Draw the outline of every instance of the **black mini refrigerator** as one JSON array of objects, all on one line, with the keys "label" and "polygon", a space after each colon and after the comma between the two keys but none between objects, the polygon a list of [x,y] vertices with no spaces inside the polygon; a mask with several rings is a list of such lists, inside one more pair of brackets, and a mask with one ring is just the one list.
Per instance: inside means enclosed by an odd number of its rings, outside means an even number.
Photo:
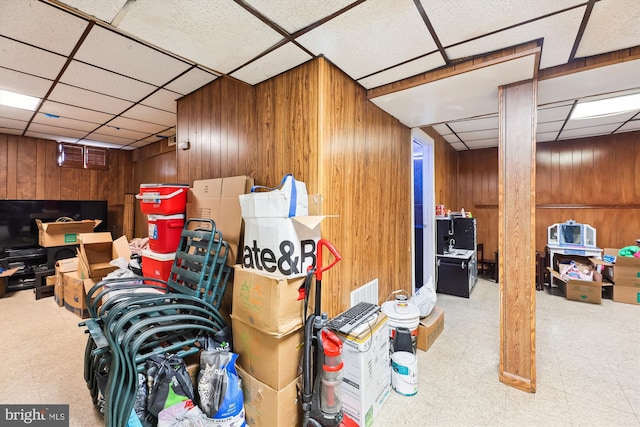
[{"label": "black mini refrigerator", "polygon": [[477,280],[476,235],[476,218],[454,217],[438,219],[436,228],[437,236],[436,247],[437,251],[436,268],[437,276],[436,292],[468,298]]},{"label": "black mini refrigerator", "polygon": [[477,276],[477,270],[475,254],[466,254],[459,256],[438,256],[437,261],[437,272],[438,276],[437,283],[437,292],[461,297],[468,298],[475,284]]}]

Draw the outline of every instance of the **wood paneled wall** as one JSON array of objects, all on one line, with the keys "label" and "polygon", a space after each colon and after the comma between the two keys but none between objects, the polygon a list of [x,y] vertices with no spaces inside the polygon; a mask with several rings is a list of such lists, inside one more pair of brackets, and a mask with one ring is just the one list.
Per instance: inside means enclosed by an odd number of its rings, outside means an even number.
[{"label": "wood paneled wall", "polygon": [[[459,205],[458,184],[459,180],[458,169],[458,152],[441,136],[431,127],[421,129],[426,133],[434,140],[434,145],[435,205],[445,205],[445,209],[449,209],[453,211],[459,211],[465,204]],[[497,158],[496,160],[496,175],[497,173]]]},{"label": "wood paneled wall", "polygon": [[179,182],[190,182],[199,179],[245,174],[253,176],[257,184],[275,186],[287,172],[306,182],[309,193],[323,193],[325,213],[340,215],[326,220],[322,224],[323,236],[332,242],[343,256],[343,261],[323,277],[323,309],[333,315],[348,307],[350,291],[375,278],[379,279],[379,297],[382,302],[393,289],[411,290],[411,249],[410,198],[411,138],[409,129],[367,101],[365,90],[323,58],[318,58],[260,84],[253,88],[227,78],[221,78],[178,101],[178,140],[189,138],[191,149],[177,152],[177,174]]},{"label": "wood paneled wall", "polygon": [[133,191],[131,152],[119,150],[108,150],[109,170],[91,170],[71,168],[62,168],[57,165],[57,141],[10,135],[0,134],[0,198],[32,200],[44,199],[59,200],[107,200],[109,207],[109,227],[116,238],[122,235],[122,212],[125,193]]}]

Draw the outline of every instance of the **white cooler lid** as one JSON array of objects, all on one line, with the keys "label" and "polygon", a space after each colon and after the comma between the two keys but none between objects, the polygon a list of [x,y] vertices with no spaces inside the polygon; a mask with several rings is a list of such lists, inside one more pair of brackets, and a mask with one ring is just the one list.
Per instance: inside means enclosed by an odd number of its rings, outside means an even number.
[{"label": "white cooler lid", "polygon": [[182,214],[166,215],[161,215],[151,214],[149,215],[148,216],[148,220],[151,221],[167,220],[176,219],[184,219],[186,215]]},{"label": "white cooler lid", "polygon": [[172,261],[175,259],[176,253],[157,253],[146,249],[141,252],[141,256],[145,257],[160,261]]}]

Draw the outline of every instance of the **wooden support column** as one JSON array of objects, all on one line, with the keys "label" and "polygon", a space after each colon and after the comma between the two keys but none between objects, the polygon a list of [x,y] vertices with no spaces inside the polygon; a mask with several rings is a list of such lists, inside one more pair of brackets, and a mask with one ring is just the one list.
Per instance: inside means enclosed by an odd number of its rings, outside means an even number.
[{"label": "wooden support column", "polygon": [[500,335],[500,381],[515,388],[534,393],[536,389],[535,341],[535,151],[537,89],[537,79],[527,81],[499,87],[499,115],[500,127],[498,155],[499,159],[499,237]]}]

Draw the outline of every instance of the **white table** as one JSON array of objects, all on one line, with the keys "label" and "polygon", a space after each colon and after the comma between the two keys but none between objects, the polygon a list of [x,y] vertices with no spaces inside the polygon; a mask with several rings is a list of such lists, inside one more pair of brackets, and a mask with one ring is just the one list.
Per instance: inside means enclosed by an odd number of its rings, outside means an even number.
[{"label": "white table", "polygon": [[554,259],[555,255],[575,255],[587,257],[593,257],[600,258],[603,250],[600,248],[595,247],[575,246],[564,246],[549,244],[547,244],[547,248],[549,252],[550,256],[550,263],[549,267],[554,270]]}]

